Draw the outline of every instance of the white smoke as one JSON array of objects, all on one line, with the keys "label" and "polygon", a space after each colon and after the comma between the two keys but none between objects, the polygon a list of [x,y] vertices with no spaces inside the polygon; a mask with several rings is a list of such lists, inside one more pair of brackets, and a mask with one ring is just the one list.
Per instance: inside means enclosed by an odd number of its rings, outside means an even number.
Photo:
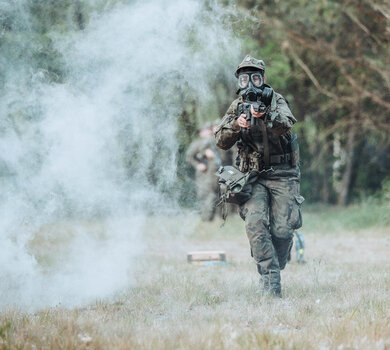
[{"label": "white smoke", "polygon": [[[174,196],[166,195],[174,188],[177,158],[177,122],[189,91],[201,105],[208,99],[210,79],[219,79],[214,73],[223,66],[230,75],[238,60],[239,44],[221,22],[223,11],[212,6],[206,9],[201,2],[186,0],[159,1],[155,0],[120,5],[92,19],[85,30],[74,33],[71,37],[53,33],[51,38],[66,68],[66,82],[52,83],[47,78],[47,70],[30,68],[27,56],[25,61],[6,62],[1,112],[0,165],[4,174],[0,177],[0,248],[0,308],[17,306],[32,309],[60,304],[68,306],[79,305],[97,298],[107,297],[131,284],[131,275],[134,258],[142,252],[143,225],[149,213],[162,212],[168,207],[175,207]],[[23,22],[23,28],[29,28],[27,8],[23,1],[17,1],[11,11],[18,20]],[[30,119],[18,117],[26,111],[35,117]],[[18,84],[18,77],[22,77],[25,84]]]}]

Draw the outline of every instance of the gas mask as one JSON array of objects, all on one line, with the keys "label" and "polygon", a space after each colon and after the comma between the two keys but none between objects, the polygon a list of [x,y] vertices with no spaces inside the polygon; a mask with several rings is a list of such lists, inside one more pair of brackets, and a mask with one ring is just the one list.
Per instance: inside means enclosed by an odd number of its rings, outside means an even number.
[{"label": "gas mask", "polygon": [[250,102],[256,102],[263,106],[268,107],[271,103],[273,95],[273,89],[270,87],[264,85],[263,77],[260,71],[246,71],[238,75],[238,80],[239,90],[241,94],[245,101]]}]

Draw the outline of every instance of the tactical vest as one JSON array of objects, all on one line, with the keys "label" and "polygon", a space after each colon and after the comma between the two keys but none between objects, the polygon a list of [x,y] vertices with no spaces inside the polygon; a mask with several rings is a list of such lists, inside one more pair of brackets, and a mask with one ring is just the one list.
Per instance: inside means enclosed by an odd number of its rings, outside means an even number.
[{"label": "tactical vest", "polygon": [[254,171],[252,170],[259,171],[275,166],[283,164],[289,164],[293,167],[299,165],[299,148],[296,134],[289,132],[282,136],[277,136],[277,139],[283,153],[271,154],[269,140],[269,134],[267,130],[266,124],[263,119],[255,118],[255,125],[253,125],[248,129],[243,129],[241,132],[241,140],[237,142],[238,152],[238,157],[236,160],[236,164],[241,172]]}]

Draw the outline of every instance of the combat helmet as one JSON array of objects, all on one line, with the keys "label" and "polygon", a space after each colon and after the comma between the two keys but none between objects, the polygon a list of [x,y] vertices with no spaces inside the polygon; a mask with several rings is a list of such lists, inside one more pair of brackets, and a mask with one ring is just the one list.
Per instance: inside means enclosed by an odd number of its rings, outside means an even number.
[{"label": "combat helmet", "polygon": [[249,55],[246,55],[242,62],[239,64],[235,72],[235,76],[238,77],[238,74],[241,69],[246,68],[253,68],[257,70],[261,70],[263,73],[265,70],[265,64],[263,60],[260,60],[256,59]]}]

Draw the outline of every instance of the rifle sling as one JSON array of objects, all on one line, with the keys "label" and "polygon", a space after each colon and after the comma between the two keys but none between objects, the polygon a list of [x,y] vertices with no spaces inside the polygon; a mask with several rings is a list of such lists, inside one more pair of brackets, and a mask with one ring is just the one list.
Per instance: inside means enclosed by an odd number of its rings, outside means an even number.
[{"label": "rifle sling", "polygon": [[263,138],[264,156],[264,163],[265,167],[269,167],[270,165],[270,158],[269,145],[267,131],[266,125],[262,119],[259,119],[259,122],[261,127]]}]

